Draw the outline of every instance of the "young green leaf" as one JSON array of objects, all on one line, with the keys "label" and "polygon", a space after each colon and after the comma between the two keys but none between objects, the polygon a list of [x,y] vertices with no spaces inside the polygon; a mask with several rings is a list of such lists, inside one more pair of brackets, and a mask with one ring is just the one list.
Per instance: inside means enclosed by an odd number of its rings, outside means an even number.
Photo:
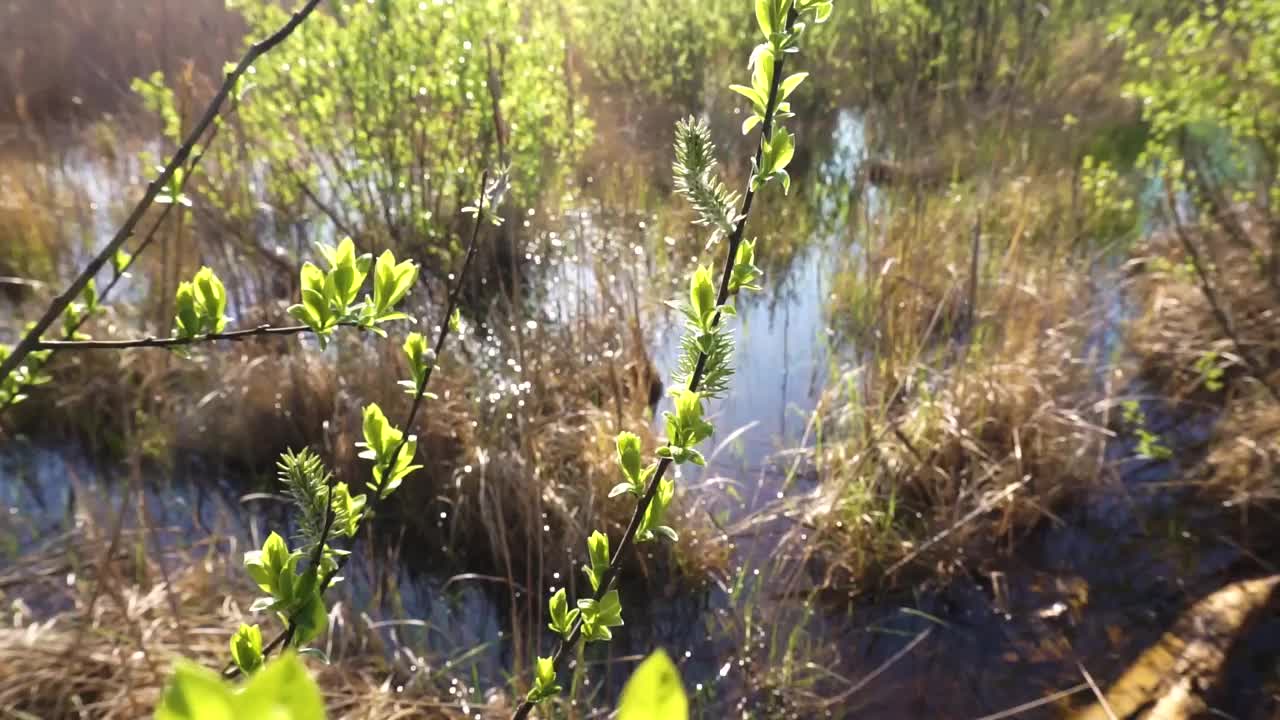
[{"label": "young green leaf", "polygon": [[420,333],[412,332],[407,335],[403,346],[403,350],[408,361],[413,378],[412,386],[415,395],[418,387],[425,381],[427,371],[434,365],[436,360],[434,351],[430,346],[426,337]]},{"label": "young green leaf", "polygon": [[220,333],[225,328],[226,320],[227,295],[224,285],[211,268],[206,267],[201,268],[195,275],[193,282],[196,305],[201,321],[201,333]]},{"label": "young green leaf", "polygon": [[767,144],[767,161],[765,165],[768,174],[776,173],[785,169],[789,164],[794,155],[794,135],[781,128],[775,128]]},{"label": "young green leaf", "polygon": [[202,327],[201,317],[196,305],[195,292],[192,282],[182,281],[178,286],[175,297],[175,324],[178,338],[190,338],[199,334]]},{"label": "young green leaf", "polygon": [[549,602],[549,612],[551,620],[548,627],[562,637],[568,639],[572,632],[573,626],[581,611],[577,609],[569,610],[565,589],[561,588],[554,593]]},{"label": "young green leaf", "polygon": [[678,541],[674,531],[664,525],[666,513],[674,497],[675,492],[674,481],[669,478],[663,478],[660,482],[653,500],[649,505],[638,529],[636,537],[638,542],[651,542],[659,535]]},{"label": "young green leaf", "polygon": [[280,573],[289,566],[292,555],[285,540],[277,533],[272,531],[265,541],[261,551],[263,562],[268,571],[274,574]]},{"label": "young green leaf", "polygon": [[588,547],[590,563],[582,568],[590,583],[593,591],[598,591],[610,563],[609,546],[608,536],[598,531],[594,531],[588,539]]},{"label": "young green leaf", "polygon": [[622,693],[618,710],[617,720],[688,720],[688,700],[677,669],[664,651],[657,650],[641,663],[626,684]]},{"label": "young green leaf", "polygon": [[130,264],[132,259],[131,255],[123,250],[117,250],[112,257],[113,268],[117,275],[123,275],[126,269]]},{"label": "young green leaf", "polygon": [[268,664],[253,677],[236,698],[237,706],[235,717],[240,720],[323,720],[325,713],[323,697],[317,685],[296,655],[289,653]]},{"label": "young green leaf", "polygon": [[208,669],[184,660],[177,664],[172,678],[168,682],[155,716],[155,720],[237,720],[238,699],[231,686],[225,683],[218,674]]},{"label": "young green leaf", "polygon": [[757,281],[763,276],[763,272],[755,264],[755,250],[756,244],[754,240],[744,240],[739,246],[730,280],[729,289],[731,294],[736,294],[743,289],[757,291],[761,289]]},{"label": "young green leaf", "polygon": [[833,2],[820,2],[814,3],[813,7],[814,11],[812,17],[814,24],[820,24],[825,23],[830,17],[833,11]]},{"label": "young green leaf", "polygon": [[623,431],[617,436],[616,443],[619,463],[624,475],[632,487],[640,486],[640,478],[642,466],[641,443],[640,438],[633,433]]},{"label": "young green leaf", "polygon": [[397,304],[402,300],[412,287],[417,278],[418,268],[411,259],[397,264],[392,253],[388,249],[377,258],[374,270],[374,294],[371,301],[373,322],[382,322],[404,316],[393,312]]},{"label": "young green leaf", "polygon": [[412,464],[416,453],[417,444],[415,435],[406,438],[403,431],[392,426],[376,403],[364,407],[362,425],[364,440],[355,444],[363,450],[359,454],[360,458],[374,461],[369,487],[384,498],[392,493],[408,475],[423,466]]},{"label": "young green leaf", "polygon": [[81,301],[84,306],[84,312],[87,314],[92,314],[98,309],[99,297],[96,286],[96,281],[90,277],[81,293]]},{"label": "young green leaf", "polygon": [[346,483],[340,482],[333,485],[331,503],[333,507],[333,517],[332,532],[336,535],[351,538],[355,536],[366,504],[366,498],[363,494],[352,496]]},{"label": "young green leaf", "polygon": [[269,598],[260,598],[251,609],[255,612],[262,610],[289,607],[297,602],[296,590],[299,582],[296,576],[296,568],[302,556],[302,552],[290,551],[284,539],[273,531],[265,541],[261,550],[245,552],[244,564],[249,575],[262,590],[270,594]]},{"label": "young green leaf", "polygon": [[393,447],[400,439],[391,427],[386,415],[376,403],[371,403],[363,409],[362,431],[364,439],[363,443],[357,443],[357,446],[366,448],[358,456],[364,459],[377,460],[387,455]]},{"label": "young green leaf", "polygon": [[226,682],[215,672],[186,661],[180,662],[166,688],[155,716],[156,720],[323,720],[325,712],[321,693],[300,660],[290,653],[268,664],[253,675],[241,690]]},{"label": "young green leaf", "polygon": [[753,53],[751,58],[752,74],[752,86],[760,98],[764,99],[766,106],[772,87],[773,70],[775,63],[775,57],[772,47],[766,44],[757,47],[757,51]]},{"label": "young green leaf", "polygon": [[[295,627],[294,641],[299,646],[305,645],[320,635],[328,627],[328,616],[324,601],[317,586],[313,585],[308,588],[301,588],[296,591],[296,595],[303,599],[297,603],[297,608],[288,619]],[[314,578],[314,572],[310,576]]]},{"label": "young green leaf", "polygon": [[791,75],[784,79],[780,85],[781,97],[785,98],[789,97],[800,84],[809,76],[809,72],[799,72]]},{"label": "young green leaf", "polygon": [[664,415],[666,422],[667,439],[674,459],[678,462],[686,462],[689,458],[689,452],[697,444],[711,435],[714,431],[714,427],[703,419],[702,394],[683,388],[673,391],[675,412],[668,411]]},{"label": "young green leaf", "polygon": [[232,637],[230,643],[230,650],[234,662],[245,675],[250,675],[262,666],[263,662],[261,630],[258,625],[251,625],[241,624],[238,630]]},{"label": "young green leaf", "polygon": [[766,39],[770,38],[775,30],[774,0],[755,0],[755,14],[758,26],[761,32]]},{"label": "young green leaf", "polygon": [[692,317],[696,318],[699,328],[704,331],[710,331],[716,308],[716,291],[713,282],[710,268],[700,265],[691,276],[690,285],[690,305],[692,312]]},{"label": "young green leaf", "polygon": [[562,687],[556,683],[556,675],[553,657],[540,657],[536,658],[535,673],[535,684],[527,696],[528,700],[536,704],[541,702],[548,698],[558,694],[562,691]]},{"label": "young green leaf", "polygon": [[612,640],[612,633],[610,628],[620,626],[624,624],[621,614],[621,606],[618,591],[610,590],[598,601],[591,599],[585,599],[577,601],[578,609],[581,613],[582,627],[582,638],[587,642]]},{"label": "young green leaf", "polygon": [[767,111],[766,105],[767,97],[763,96],[754,88],[738,84],[729,85],[730,90],[744,96],[751,101],[753,109],[757,115],[763,116]]}]

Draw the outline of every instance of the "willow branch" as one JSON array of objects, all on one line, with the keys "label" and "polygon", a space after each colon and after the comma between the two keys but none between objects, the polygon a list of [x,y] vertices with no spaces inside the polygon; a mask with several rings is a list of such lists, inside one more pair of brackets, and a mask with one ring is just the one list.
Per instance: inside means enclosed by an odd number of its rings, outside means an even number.
[{"label": "willow branch", "polygon": [[[330,530],[336,514],[332,501],[332,485],[326,490],[326,511],[324,524],[316,546],[311,557],[309,571],[319,572]],[[298,626],[297,617],[293,616],[289,620],[285,631],[264,648],[262,655],[264,663],[275,650],[282,646],[288,646],[296,634]],[[234,678],[239,670],[238,666],[233,665],[237,672],[229,675],[224,669],[224,674]],[[328,581],[330,575],[325,578],[325,585]],[[323,586],[319,592],[323,595]]]},{"label": "willow branch", "polygon": [[[404,425],[404,435],[392,454],[389,467],[394,467],[402,450],[408,441],[410,431],[422,405],[433,371],[438,363],[445,343],[450,333],[450,319],[459,305],[467,276],[477,250],[480,227],[484,221],[485,201],[488,176],[487,170],[482,177],[480,198],[477,204],[477,211],[467,251],[455,285],[448,295],[445,314],[442,319],[434,347],[437,360],[428,366],[416,390],[414,399]],[[291,620],[285,630],[272,639],[263,649],[264,658],[281,647],[291,643],[296,633],[296,624]],[[335,567],[320,581],[319,592],[323,595],[352,555],[340,556]],[[374,493],[364,517],[372,517],[381,499],[380,493]],[[227,665],[223,672],[224,677],[234,678],[240,675],[240,669],[233,663]]]},{"label": "willow branch", "polygon": [[[201,334],[189,337],[151,337],[136,339],[110,340],[76,340],[38,341],[34,349],[39,350],[72,351],[101,350],[120,350],[136,348],[169,348],[187,346],[217,341],[239,341],[254,337],[267,336],[286,336],[314,332],[312,327],[305,325],[283,326],[273,326],[264,324],[253,328],[216,333]],[[346,321],[336,324],[341,327],[363,327],[360,323],[353,321]]]},{"label": "willow branch", "polygon": [[[620,572],[622,559],[633,545],[641,523],[658,490],[661,481],[672,464],[671,457],[660,458],[656,469],[635,509],[621,541],[616,549],[593,597],[598,602],[612,589]],[[728,302],[730,294],[730,282],[739,247],[742,241],[755,194],[754,182],[749,180],[736,223],[730,236],[717,297],[717,306],[722,306]],[[785,53],[775,61],[766,110],[753,168],[759,168],[763,162],[764,140],[770,137],[773,127],[773,118],[779,101],[780,87],[785,60]],[[558,675],[572,648],[581,635],[582,621],[580,616],[575,622],[568,636],[561,639],[553,656],[553,664]],[[689,390],[696,393],[704,377],[708,360],[707,353],[701,352],[689,381]],[[512,716],[512,720],[526,720],[536,703],[525,698]],[[796,15],[794,9],[787,16],[786,31],[791,31]],[[718,309],[712,319],[712,327],[719,327],[722,316]]]},{"label": "willow branch", "polygon": [[169,182],[178,168],[184,165],[195,149],[201,138],[218,115],[222,106],[240,79],[257,59],[284,41],[319,6],[320,0],[307,0],[306,4],[272,35],[251,46],[237,65],[227,76],[200,119],[165,166],[159,176],[149,183],[144,194],[112,239],[86,266],[66,290],[56,298],[4,360],[0,362],[0,378],[6,377],[21,365],[30,352],[37,349],[41,337],[98,273],[133,234],[135,228],[156,198]]},{"label": "willow branch", "polygon": [[[163,210],[125,263],[116,268],[108,284],[98,293],[99,301],[104,302],[122,279],[127,276],[128,271],[157,236],[158,231],[178,203],[169,203]],[[214,125],[208,140],[191,159],[187,171],[184,173],[177,194],[181,195],[192,176],[193,171],[216,138],[220,125]],[[64,331],[63,340],[71,339],[90,318],[92,314],[86,313],[79,317],[73,325]],[[16,404],[17,393],[0,406],[0,416]],[[36,350],[42,349],[37,345]]]}]

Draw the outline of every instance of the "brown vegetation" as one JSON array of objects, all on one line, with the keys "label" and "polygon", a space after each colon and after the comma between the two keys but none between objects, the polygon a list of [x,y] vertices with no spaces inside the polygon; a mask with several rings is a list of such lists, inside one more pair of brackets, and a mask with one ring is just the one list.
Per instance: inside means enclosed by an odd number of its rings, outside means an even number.
[{"label": "brown vegetation", "polygon": [[999,171],[938,192],[927,187],[889,193],[890,206],[871,226],[866,254],[837,276],[832,320],[869,359],[845,374],[824,399],[823,441],[816,459],[821,480],[820,501],[806,515],[817,531],[807,530],[802,554],[825,559],[818,588],[862,588],[912,567],[928,566],[935,577],[1009,548],[1064,501],[1095,486],[1104,476],[1103,447],[1106,440],[1108,364],[1088,342],[1092,332],[1104,322],[1107,298],[1097,294],[1100,278],[1091,277],[1088,246],[1077,239],[1093,232],[1071,186],[1077,181],[1068,173]]},{"label": "brown vegetation", "polygon": [[[1268,224],[1252,210],[1242,210],[1238,226],[1243,234],[1236,238],[1217,224],[1177,225],[1155,236],[1147,243],[1136,284],[1143,314],[1131,327],[1130,341],[1140,360],[1142,373],[1187,407],[1215,410],[1220,413],[1208,441],[1205,474],[1206,488],[1239,504],[1280,501],[1280,408],[1268,387],[1280,387],[1280,324],[1276,324],[1280,299],[1267,279],[1265,243]],[[1201,268],[1199,272],[1184,240],[1197,252]]]},{"label": "brown vegetation", "polygon": [[[233,542],[211,538],[199,546],[162,559],[171,569],[167,575],[151,555],[131,553],[130,549],[147,546],[148,534],[92,528],[62,538],[37,555],[30,555],[0,578],[0,597],[14,609],[14,623],[0,632],[0,715],[49,720],[136,718],[150,715],[176,661],[184,658],[213,668],[225,663],[231,630],[250,618],[248,608],[254,597],[240,569]],[[410,669],[415,657],[401,652],[356,613],[335,609],[330,616],[331,631],[326,646],[331,664],[311,663],[333,718],[380,720],[397,717],[470,718],[474,712],[501,714],[504,700],[495,694],[466,714],[445,690],[447,679]],[[61,611],[37,613],[32,608],[62,607]]]},{"label": "brown vegetation", "polygon": [[219,0],[33,0],[6,3],[0,10],[0,96],[0,122],[39,122],[77,116],[92,116],[115,109],[130,100],[131,79],[156,71],[175,72],[192,63],[202,74],[220,75],[222,64],[238,51],[244,31],[243,22]]}]

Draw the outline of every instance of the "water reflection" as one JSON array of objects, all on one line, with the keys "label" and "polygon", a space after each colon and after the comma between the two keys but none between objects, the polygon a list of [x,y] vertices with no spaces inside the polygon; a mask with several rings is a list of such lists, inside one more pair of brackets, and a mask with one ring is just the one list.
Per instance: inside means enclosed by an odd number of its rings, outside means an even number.
[{"label": "water reflection", "polygon": [[[829,276],[848,239],[844,219],[864,135],[860,117],[847,111],[838,116],[833,158],[795,185],[795,224],[757,220],[769,290],[741,300],[734,391],[714,407],[721,445],[703,479],[725,476],[732,484],[701,484],[703,488],[736,488],[715,500],[737,517],[756,509],[781,486],[769,460],[780,450],[798,446],[827,376],[825,301]],[[287,506],[269,493],[246,493],[246,479],[211,469],[192,457],[171,465],[102,466],[70,449],[13,444],[0,457],[0,501],[4,502],[6,562],[39,549],[40,541],[89,522],[107,528],[117,512],[129,528],[157,527],[156,553],[208,537],[220,537],[219,551],[237,553],[260,544],[269,528],[289,528]],[[588,189],[579,205],[553,219],[530,214],[527,227],[529,276],[538,281],[529,294],[538,306],[529,323],[566,324],[601,309],[624,325],[633,317],[660,376],[669,377],[679,329],[661,300],[677,296],[685,262],[676,255],[691,247],[698,262],[720,262],[715,249],[700,249],[703,239],[691,228],[677,241],[664,216],[679,217],[678,200],[664,196],[640,210],[617,210]],[[408,683],[419,673],[445,673],[485,687],[503,685],[512,662],[511,619],[523,591],[465,575],[466,568],[440,568],[437,556],[407,537],[359,554],[349,566],[338,596],[344,606],[363,609],[357,621],[376,631],[402,662],[397,665]],[[754,654],[742,648],[763,641],[764,627],[741,623],[740,600],[754,593],[754,579],[738,590],[637,577],[625,579],[629,622],[615,644],[588,653],[588,662],[602,670],[599,703],[609,704],[630,664],[613,662],[661,644],[681,659],[690,685],[703,684],[709,707],[727,706],[743,696],[744,676]],[[501,367],[493,328],[485,328],[495,364],[518,385],[519,368]],[[613,343],[591,352],[616,353],[633,338],[621,329]]]},{"label": "water reflection", "polygon": [[[706,469],[683,481],[684,501],[722,526],[739,524],[719,540],[732,545],[730,577],[700,585],[669,576],[623,577],[628,622],[609,647],[592,647],[585,658],[593,671],[592,704],[608,706],[632,664],[622,661],[661,645],[676,657],[705,717],[730,717],[745,708],[770,719],[794,714],[773,691],[782,682],[823,699],[831,717],[979,717],[1079,682],[1074,662],[1086,658],[1094,675],[1111,676],[1163,630],[1178,608],[1235,572],[1242,553],[1224,530],[1209,523],[1221,515],[1149,489],[1181,471],[1165,463],[1133,463],[1133,438],[1119,437],[1105,451],[1123,480],[1074,506],[1022,544],[1017,557],[995,558],[941,591],[876,598],[825,595],[811,608],[776,578],[807,578],[810,567],[791,565],[777,552],[783,519],[751,521],[785,495],[803,502],[809,486],[786,483],[795,450],[813,442],[809,422],[836,363],[857,349],[833,347],[827,309],[832,273],[861,254],[860,232],[874,233],[886,198],[858,181],[867,152],[865,116],[847,109],[835,115],[828,159],[799,178],[785,204],[764,204],[755,225],[767,274],[765,292],[739,300],[733,389],[711,407],[717,428]],[[681,296],[680,279],[691,263],[719,261],[691,229],[672,229],[680,211],[646,185],[634,202],[620,209],[590,187],[556,218],[531,214],[520,222],[531,277],[529,327],[569,325],[592,313],[617,318],[618,331],[602,346],[582,349],[604,359],[640,342],[663,378],[669,377],[678,350],[679,319],[661,300]],[[287,527],[288,514],[277,498],[244,492],[245,479],[212,472],[193,457],[172,467],[101,467],[71,449],[11,444],[0,451],[0,570],[87,521],[107,528],[118,511],[131,527],[157,527],[158,550],[191,544],[203,536],[223,537],[222,553],[258,546],[267,528]],[[381,543],[349,564],[339,602],[363,612],[355,619],[383,639],[405,685],[444,677],[469,690],[505,685],[515,650],[512,621],[526,591],[439,566],[439,555],[408,537]],[[1178,456],[1194,458],[1212,418],[1176,417],[1149,403],[1143,409]],[[1091,339],[1101,357],[1117,352],[1125,309],[1115,272],[1102,272],[1097,286],[1105,320]],[[514,398],[529,390],[490,327],[484,348]]]}]

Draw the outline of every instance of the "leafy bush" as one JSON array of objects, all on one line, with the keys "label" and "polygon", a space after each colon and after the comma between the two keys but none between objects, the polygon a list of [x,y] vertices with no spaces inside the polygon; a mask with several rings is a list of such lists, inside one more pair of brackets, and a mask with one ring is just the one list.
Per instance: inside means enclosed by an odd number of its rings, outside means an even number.
[{"label": "leafy bush", "polygon": [[[221,223],[252,236],[261,201],[297,217],[320,215],[341,231],[374,245],[390,245],[441,268],[463,249],[451,241],[461,228],[457,213],[471,196],[485,168],[510,162],[514,201],[527,205],[537,204],[544,189],[555,187],[591,136],[590,126],[574,108],[561,60],[566,33],[553,14],[524,1],[419,2],[415,0],[328,3],[274,53],[258,62],[240,94],[237,112],[223,127],[240,142],[212,142],[202,169],[209,179],[200,199],[222,216]],[[168,79],[155,76],[134,84],[148,106],[161,116],[166,137],[177,143],[184,123]],[[248,21],[250,38],[264,36],[289,16],[276,2],[241,0],[233,5]]]},{"label": "leafy bush", "polygon": [[1275,41],[1275,29],[1280,22],[1280,1],[1234,0],[1219,4],[1206,4],[1179,20],[1159,19],[1151,35],[1138,36],[1130,16],[1122,16],[1113,21],[1118,33],[1130,40],[1126,55],[1136,77],[1125,89],[1140,102],[1152,133],[1143,159],[1147,166],[1178,178],[1188,172],[1198,176],[1196,184],[1235,184],[1242,192],[1239,199],[1257,199],[1272,206],[1280,201],[1280,190],[1277,186],[1277,150],[1280,146],[1280,50]]}]

